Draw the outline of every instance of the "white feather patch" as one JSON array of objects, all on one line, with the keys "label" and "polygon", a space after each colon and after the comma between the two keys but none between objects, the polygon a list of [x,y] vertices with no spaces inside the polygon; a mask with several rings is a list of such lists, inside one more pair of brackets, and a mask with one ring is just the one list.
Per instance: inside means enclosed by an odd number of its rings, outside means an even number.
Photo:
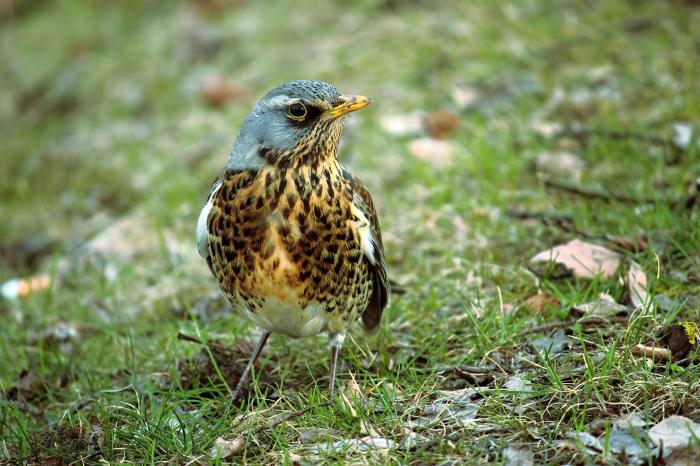
[{"label": "white feather patch", "polygon": [[219,179],[216,183],[209,196],[205,205],[200,213],[197,224],[196,235],[198,252],[202,258],[207,258],[209,254],[208,247],[208,216],[213,205],[212,200],[214,196],[221,186],[221,182]]},{"label": "white feather patch", "polygon": [[300,100],[297,98],[292,98],[287,95],[279,95],[269,99],[267,102],[266,102],[270,108],[281,108],[291,104]]},{"label": "white feather patch", "polygon": [[316,335],[324,331],[332,317],[317,303],[310,303],[303,309],[295,302],[273,298],[267,298],[265,302],[252,313],[243,302],[240,307],[248,318],[257,325],[274,333],[278,333],[293,337],[303,337]]},{"label": "white feather patch", "polygon": [[363,253],[369,260],[372,265],[376,265],[375,251],[376,247],[376,241],[371,231],[370,222],[362,211],[353,204],[351,208],[351,213],[359,219],[357,224],[360,240],[360,246]]}]

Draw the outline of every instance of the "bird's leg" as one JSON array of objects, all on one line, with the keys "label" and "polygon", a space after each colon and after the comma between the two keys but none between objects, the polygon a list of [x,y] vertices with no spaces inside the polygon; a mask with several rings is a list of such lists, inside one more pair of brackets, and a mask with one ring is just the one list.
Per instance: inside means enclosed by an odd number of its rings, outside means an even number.
[{"label": "bird's leg", "polygon": [[330,376],[329,387],[329,394],[330,398],[333,398],[335,383],[336,376],[337,360],[339,352],[345,338],[345,333],[341,334],[329,334],[329,343],[331,350]]},{"label": "bird's leg", "polygon": [[336,373],[337,359],[339,351],[339,347],[333,346],[331,348],[330,378],[329,385],[329,395],[332,399],[334,392]]},{"label": "bird's leg", "polygon": [[235,388],[229,397],[229,401],[236,402],[240,399],[248,383],[252,369],[260,355],[270,335],[269,331],[265,330],[257,343],[245,368]]}]

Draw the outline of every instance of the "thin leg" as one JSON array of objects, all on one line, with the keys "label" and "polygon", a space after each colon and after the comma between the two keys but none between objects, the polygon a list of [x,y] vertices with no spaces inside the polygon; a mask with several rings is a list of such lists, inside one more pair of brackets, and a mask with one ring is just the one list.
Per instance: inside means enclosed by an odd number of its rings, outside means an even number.
[{"label": "thin leg", "polygon": [[246,387],[247,387],[251,372],[262,351],[265,346],[270,335],[269,331],[265,330],[258,341],[244,370],[235,388],[229,397],[229,401],[236,402],[240,399]]},{"label": "thin leg", "polygon": [[329,386],[329,397],[333,399],[336,374],[337,358],[338,358],[339,348],[336,346],[332,346],[331,349],[330,377]]},{"label": "thin leg", "polygon": [[329,394],[330,398],[333,398],[335,384],[337,364],[338,355],[341,347],[345,338],[345,333],[339,334],[329,334],[329,345],[331,349],[330,377],[329,386]]}]

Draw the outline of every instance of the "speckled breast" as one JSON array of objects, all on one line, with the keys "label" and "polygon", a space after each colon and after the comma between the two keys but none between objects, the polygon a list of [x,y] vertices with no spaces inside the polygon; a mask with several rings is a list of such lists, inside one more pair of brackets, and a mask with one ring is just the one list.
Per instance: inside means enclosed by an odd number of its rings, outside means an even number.
[{"label": "speckled breast", "polygon": [[352,213],[353,191],[341,175],[336,161],[324,166],[287,170],[269,167],[259,171],[228,171],[212,200],[212,208],[207,220],[211,265],[223,291],[234,305],[259,325],[271,331],[294,336],[305,336],[326,331],[333,333],[343,331],[367,306],[372,290],[370,270],[360,246],[358,218]]}]

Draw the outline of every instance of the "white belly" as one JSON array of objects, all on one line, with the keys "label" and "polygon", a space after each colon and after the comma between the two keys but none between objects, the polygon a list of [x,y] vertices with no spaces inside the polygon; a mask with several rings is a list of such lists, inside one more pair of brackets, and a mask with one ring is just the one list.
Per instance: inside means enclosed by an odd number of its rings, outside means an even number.
[{"label": "white belly", "polygon": [[318,303],[311,303],[302,309],[295,302],[283,301],[270,297],[264,303],[253,312],[242,302],[241,309],[250,320],[259,326],[273,333],[277,333],[295,337],[302,337],[316,335],[326,330],[330,317]]}]

